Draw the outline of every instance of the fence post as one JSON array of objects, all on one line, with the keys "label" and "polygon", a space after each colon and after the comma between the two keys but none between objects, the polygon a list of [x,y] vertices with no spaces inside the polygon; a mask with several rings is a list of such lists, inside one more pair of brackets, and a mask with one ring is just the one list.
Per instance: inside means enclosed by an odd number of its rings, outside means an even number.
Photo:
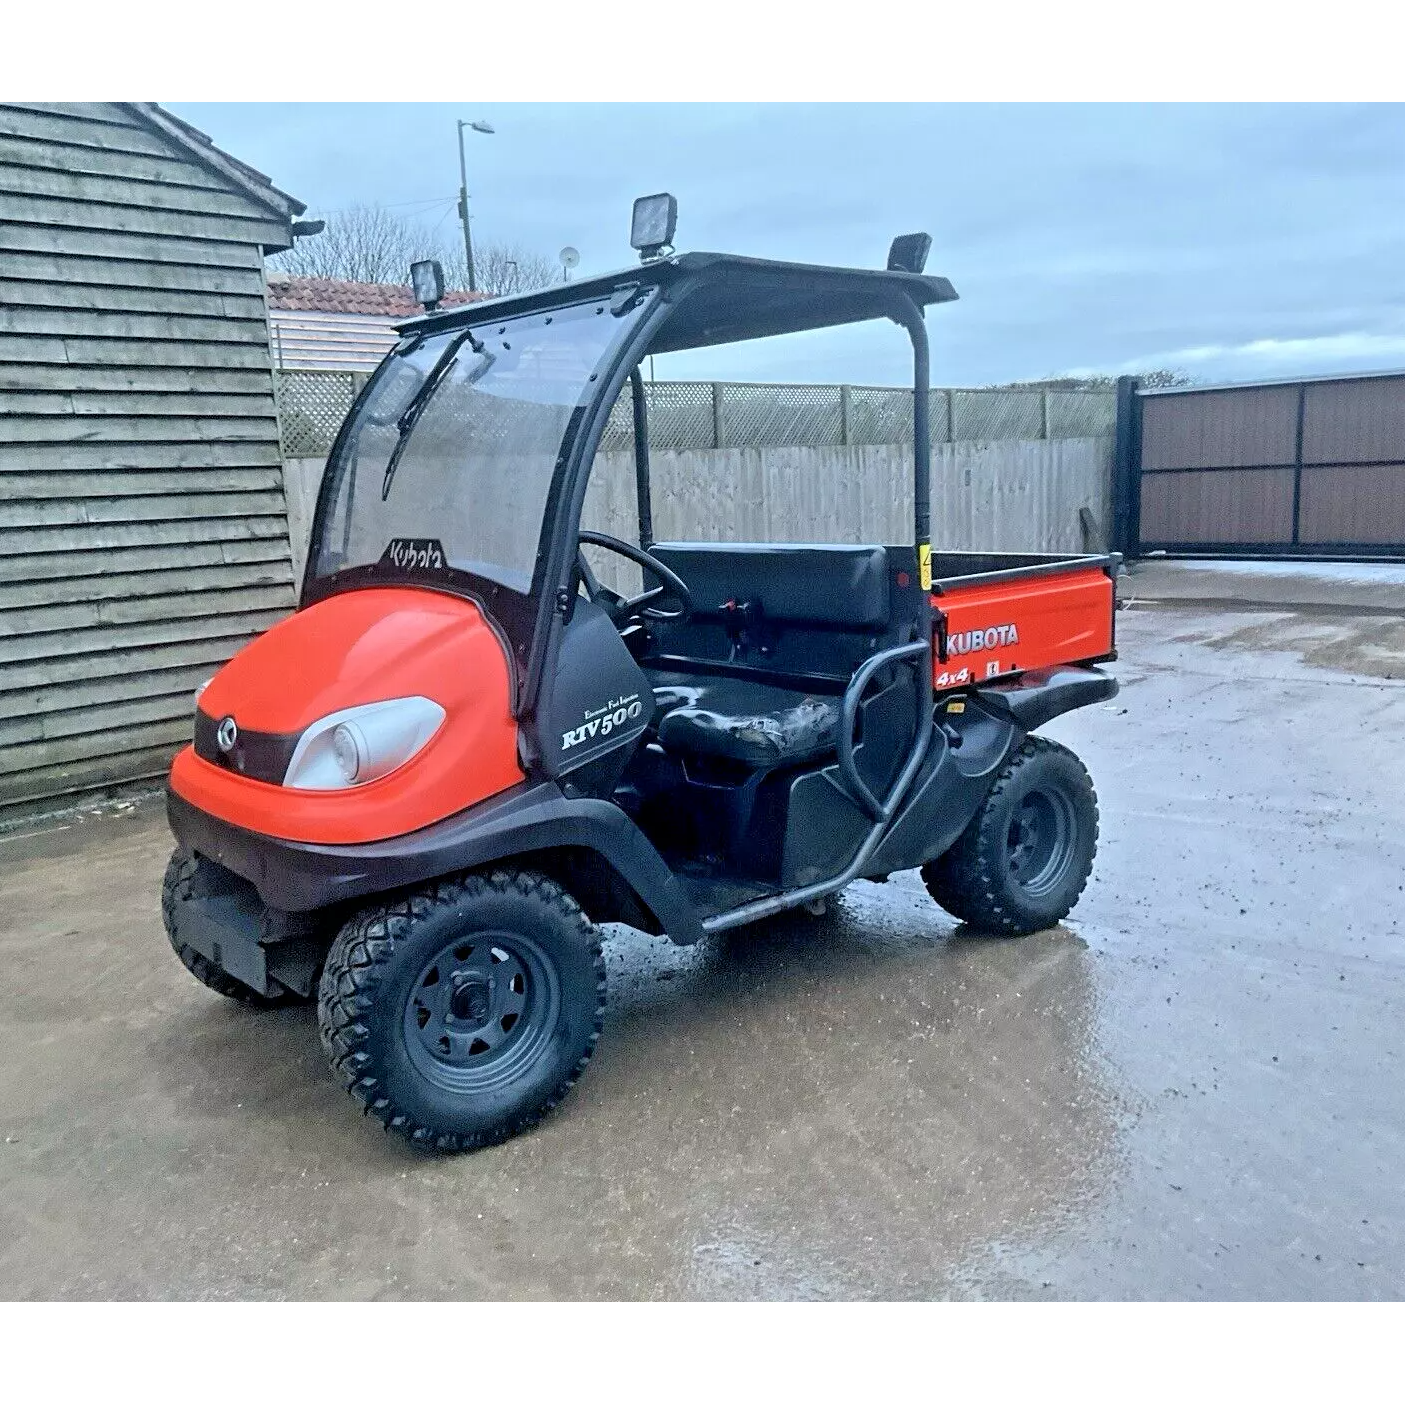
[{"label": "fence post", "polygon": [[724,388],[722,383],[712,382],[711,387],[714,448],[721,449],[724,445],[723,422],[723,400]]},{"label": "fence post", "polygon": [[1041,392],[1041,431],[1040,438],[1045,441],[1050,440],[1050,394],[1046,387]]},{"label": "fence post", "polygon": [[1132,376],[1120,376],[1116,383],[1116,417],[1112,474],[1112,549],[1130,560],[1139,554],[1140,518],[1140,420],[1141,406],[1137,379]]},{"label": "fence post", "polygon": [[1307,382],[1299,383],[1296,412],[1291,544],[1296,548],[1300,543],[1300,523],[1304,436]]},{"label": "fence post", "polygon": [[840,399],[840,444],[847,447],[850,443],[851,387],[846,384],[839,387]]}]

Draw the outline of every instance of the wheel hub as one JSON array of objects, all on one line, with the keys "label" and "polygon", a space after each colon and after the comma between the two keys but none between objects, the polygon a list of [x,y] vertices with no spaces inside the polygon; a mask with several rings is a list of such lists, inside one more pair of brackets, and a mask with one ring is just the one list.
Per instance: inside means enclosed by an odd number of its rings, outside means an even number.
[{"label": "wheel hub", "polygon": [[1006,849],[1009,872],[1014,881],[1033,896],[1047,892],[1058,883],[1072,858],[1075,823],[1072,806],[1067,796],[1057,789],[1040,790],[1026,794],[1011,818],[1007,834]]},{"label": "wheel hub", "polygon": [[450,1020],[470,1028],[476,1028],[486,1023],[492,1011],[495,981],[476,973],[456,973],[448,1003],[447,1015]]}]

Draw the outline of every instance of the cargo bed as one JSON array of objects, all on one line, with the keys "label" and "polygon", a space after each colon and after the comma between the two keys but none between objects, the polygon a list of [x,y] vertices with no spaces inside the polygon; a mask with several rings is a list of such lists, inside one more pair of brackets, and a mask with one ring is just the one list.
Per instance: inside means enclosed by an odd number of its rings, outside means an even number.
[{"label": "cargo bed", "polygon": [[996,678],[1069,664],[1087,664],[1114,659],[1115,580],[1122,558],[1117,554],[1056,555],[946,552],[933,554],[931,598],[935,616],[934,686],[939,690],[974,686]]}]

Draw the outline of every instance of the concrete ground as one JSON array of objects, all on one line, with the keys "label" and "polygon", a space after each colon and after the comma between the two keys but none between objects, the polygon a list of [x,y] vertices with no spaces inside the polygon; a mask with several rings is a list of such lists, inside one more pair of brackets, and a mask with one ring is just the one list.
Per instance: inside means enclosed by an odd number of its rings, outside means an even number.
[{"label": "concrete ground", "polygon": [[204,991],[175,962],[160,930],[156,893],[170,841],[156,806],[0,840],[0,1297],[1398,1298],[1405,1292],[1405,681],[1405,622],[1380,615],[1142,600],[1119,615],[1121,697],[1048,727],[1087,759],[1102,800],[1102,847],[1090,889],[1065,927],[1013,943],[970,936],[931,904],[914,874],[849,889],[830,918],[792,917],[685,951],[622,929],[609,940],[610,1014],[595,1062],[566,1104],[535,1131],[499,1148],[448,1161],[416,1155],[359,1115],[323,1065],[310,1012],[250,1013]]},{"label": "concrete ground", "polygon": [[1119,582],[1119,596],[1123,601],[1212,605],[1230,608],[1245,606],[1273,609],[1289,603],[1300,611],[1405,616],[1405,562],[1343,562],[1307,560],[1250,560],[1149,558],[1133,562]]}]

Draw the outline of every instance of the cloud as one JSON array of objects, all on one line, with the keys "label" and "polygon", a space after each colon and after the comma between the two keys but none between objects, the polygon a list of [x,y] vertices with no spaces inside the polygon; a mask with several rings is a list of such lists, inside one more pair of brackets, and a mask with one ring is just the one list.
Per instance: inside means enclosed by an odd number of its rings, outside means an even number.
[{"label": "cloud", "polygon": [[1299,362],[1305,359],[1339,361],[1386,356],[1405,355],[1405,335],[1348,332],[1335,335],[1293,338],[1263,338],[1232,346],[1207,346],[1188,348],[1173,354],[1180,360],[1191,363],[1238,358],[1279,363]]},{"label": "cloud", "polygon": [[[309,204],[335,209],[358,203],[440,200],[440,234],[452,237],[459,176],[453,121],[462,115],[493,120],[498,135],[474,143],[467,170],[479,236],[518,242],[551,258],[566,243],[582,251],[582,275],[631,263],[625,238],[633,196],[667,188],[681,199],[679,246],[866,267],[880,264],[893,233],[925,228],[935,237],[931,268],[952,278],[962,300],[930,314],[935,378],[947,384],[988,384],[1052,374],[1063,365],[1118,372],[1177,366],[1203,379],[1240,379],[1405,365],[1405,307],[1399,273],[1405,254],[1405,120],[1393,105],[767,104],[646,105],[268,104],[174,104],[176,111]],[[699,353],[690,371],[704,378],[904,383],[911,359],[902,337],[855,332]]]},{"label": "cloud", "polygon": [[1175,369],[1192,373],[1212,369],[1231,375],[1291,374],[1302,371],[1405,365],[1405,332],[1374,332],[1351,331],[1327,335],[1257,339],[1233,344],[1216,343],[1197,345],[1136,356],[1110,367],[1080,367],[1060,373],[1069,376],[1101,374],[1130,374],[1157,369]]}]

